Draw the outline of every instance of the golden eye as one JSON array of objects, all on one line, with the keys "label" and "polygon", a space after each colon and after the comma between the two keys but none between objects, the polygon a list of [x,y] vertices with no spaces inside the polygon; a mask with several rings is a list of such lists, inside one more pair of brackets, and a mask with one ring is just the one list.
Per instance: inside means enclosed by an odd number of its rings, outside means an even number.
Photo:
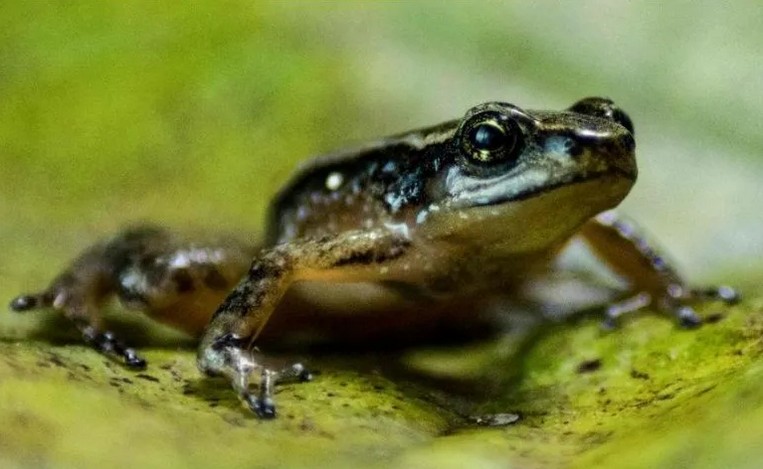
[{"label": "golden eye", "polygon": [[510,121],[504,125],[494,120],[482,120],[469,127],[466,133],[464,143],[464,149],[473,161],[484,163],[488,163],[504,161],[513,155],[518,147],[518,143],[520,138],[520,132],[516,125],[511,125]]}]

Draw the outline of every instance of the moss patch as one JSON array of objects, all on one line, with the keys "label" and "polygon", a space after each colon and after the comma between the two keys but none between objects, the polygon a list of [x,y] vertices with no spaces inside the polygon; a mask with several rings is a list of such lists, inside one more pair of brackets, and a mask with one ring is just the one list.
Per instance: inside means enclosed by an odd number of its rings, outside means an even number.
[{"label": "moss patch", "polygon": [[[505,468],[507,463],[536,467],[714,467],[717,461],[734,461],[738,468],[757,461],[763,425],[763,361],[763,310],[751,303],[724,311],[722,320],[693,331],[678,330],[669,322],[656,316],[637,317],[615,332],[602,332],[595,320],[584,320],[579,324],[543,324],[534,337],[509,335],[483,343],[432,350],[418,349],[404,355],[318,356],[310,362],[322,372],[313,383],[282,385],[277,396],[281,418],[269,422],[256,420],[242,407],[223,381],[202,379],[196,371],[191,348],[144,349],[151,366],[144,372],[131,372],[80,345],[54,345],[36,340],[0,343],[0,451],[6,462],[18,464],[91,465],[117,462],[126,466],[176,464],[198,467],[220,464],[231,467],[250,464],[319,467],[327,464],[354,465],[400,464],[415,467],[459,467],[476,464]],[[514,412],[522,418],[512,425],[492,428],[476,426],[470,416]],[[473,360],[464,360],[458,371],[444,376],[436,370],[465,354]]]}]

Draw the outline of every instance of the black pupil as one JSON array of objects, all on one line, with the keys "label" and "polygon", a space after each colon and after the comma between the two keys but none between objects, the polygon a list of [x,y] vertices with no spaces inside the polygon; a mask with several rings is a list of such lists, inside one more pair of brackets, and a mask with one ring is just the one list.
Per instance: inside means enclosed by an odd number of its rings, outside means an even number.
[{"label": "black pupil", "polygon": [[493,151],[499,149],[505,145],[507,140],[507,137],[503,130],[491,124],[480,124],[473,128],[470,134],[470,138],[474,147],[478,150],[485,151]]}]

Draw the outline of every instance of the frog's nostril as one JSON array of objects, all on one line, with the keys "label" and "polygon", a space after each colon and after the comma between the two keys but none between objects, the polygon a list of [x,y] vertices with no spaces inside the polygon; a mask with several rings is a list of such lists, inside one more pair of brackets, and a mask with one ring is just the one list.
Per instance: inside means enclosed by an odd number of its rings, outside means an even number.
[{"label": "frog's nostril", "polygon": [[634,126],[628,114],[621,110],[620,108],[613,106],[612,111],[607,115],[617,123],[626,128],[632,135],[635,134]]},{"label": "frog's nostril", "polygon": [[635,140],[632,134],[631,133],[627,133],[620,138],[621,144],[623,149],[629,152],[633,152],[635,149]]}]

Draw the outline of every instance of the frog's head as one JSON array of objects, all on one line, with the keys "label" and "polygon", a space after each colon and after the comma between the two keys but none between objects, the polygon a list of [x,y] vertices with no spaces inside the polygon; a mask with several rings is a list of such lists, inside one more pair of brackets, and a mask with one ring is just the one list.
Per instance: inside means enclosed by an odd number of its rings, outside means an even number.
[{"label": "frog's head", "polygon": [[489,102],[470,109],[440,150],[449,157],[429,187],[429,198],[432,202],[418,214],[428,236],[456,239],[477,238],[490,242],[503,241],[518,251],[541,249],[568,236],[589,218],[620,203],[630,190],[637,177],[632,124],[628,116],[611,101],[603,98],[585,98],[564,111],[526,111],[507,103]]}]

